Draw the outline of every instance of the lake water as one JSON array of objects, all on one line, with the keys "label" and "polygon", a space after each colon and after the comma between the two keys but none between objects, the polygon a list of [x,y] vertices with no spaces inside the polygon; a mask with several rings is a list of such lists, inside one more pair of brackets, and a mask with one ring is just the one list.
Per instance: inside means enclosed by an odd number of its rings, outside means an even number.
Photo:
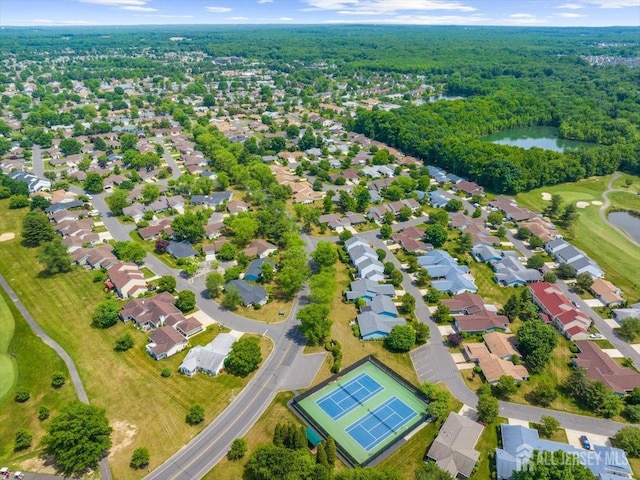
[{"label": "lake water", "polygon": [[593,143],[563,139],[558,137],[558,129],[551,127],[537,126],[511,129],[500,132],[484,137],[483,140],[498,144],[505,145],[516,146],[521,148],[528,149],[535,147],[559,152],[563,152],[568,149],[573,149],[584,146],[593,146]]},{"label": "lake water", "polygon": [[635,240],[640,243],[640,218],[633,216],[627,212],[613,212],[608,215],[608,220],[612,223],[624,230]]}]

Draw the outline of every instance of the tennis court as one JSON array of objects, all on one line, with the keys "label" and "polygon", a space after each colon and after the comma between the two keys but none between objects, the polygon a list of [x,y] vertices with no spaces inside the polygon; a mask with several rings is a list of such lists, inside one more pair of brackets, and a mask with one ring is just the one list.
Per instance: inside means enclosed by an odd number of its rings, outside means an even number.
[{"label": "tennis court", "polygon": [[292,405],[295,411],[299,412],[323,437],[332,436],[341,454],[351,464],[364,466],[370,464],[381,455],[428,418],[426,413],[427,401],[420,391],[403,380],[387,367],[371,357],[367,357],[294,399]]},{"label": "tennis court", "polygon": [[369,451],[393,433],[397,432],[405,424],[418,414],[403,402],[395,397],[393,397],[357,421],[353,424],[346,428],[346,432],[352,437],[367,451]]},{"label": "tennis court", "polygon": [[346,383],[342,384],[338,383],[338,389],[329,393],[316,402],[333,420],[337,420],[376,394],[384,389],[382,386],[366,373],[363,373]]}]

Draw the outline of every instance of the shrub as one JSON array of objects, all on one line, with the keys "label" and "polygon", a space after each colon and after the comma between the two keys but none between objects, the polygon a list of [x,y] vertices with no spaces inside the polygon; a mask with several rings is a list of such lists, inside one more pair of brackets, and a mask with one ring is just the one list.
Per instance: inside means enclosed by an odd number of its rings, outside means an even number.
[{"label": "shrub", "polygon": [[53,373],[51,385],[54,388],[60,388],[65,384],[66,378],[64,374],[64,373],[58,371]]},{"label": "shrub", "polygon": [[462,343],[463,339],[462,335],[458,333],[452,333],[447,336],[447,342],[449,346],[453,347],[457,347]]},{"label": "shrub", "polygon": [[16,392],[15,399],[16,402],[23,403],[29,400],[30,396],[30,392],[24,389],[21,389]]},{"label": "shrub", "polygon": [[161,375],[163,378],[167,378],[171,376],[171,371],[169,368],[165,368],[161,371]]},{"label": "shrub", "polygon": [[39,407],[38,416],[39,421],[43,421],[49,418],[50,414],[50,412],[49,408],[43,405]]},{"label": "shrub", "polygon": [[150,456],[149,451],[147,447],[139,447],[134,450],[130,463],[130,467],[134,469],[142,469],[148,466],[150,461]]},{"label": "shrub", "polygon": [[248,449],[247,443],[244,438],[236,438],[232,443],[228,455],[229,460],[238,460],[244,457]]},{"label": "shrub", "polygon": [[135,341],[132,335],[127,333],[116,340],[114,350],[118,352],[122,352],[126,351],[130,349],[135,345]]},{"label": "shrub", "polygon": [[30,448],[32,443],[33,437],[31,433],[25,429],[19,429],[16,433],[15,438],[14,451],[21,451]]},{"label": "shrub", "polygon": [[205,412],[203,407],[199,404],[195,404],[190,407],[189,411],[186,416],[186,422],[190,425],[195,425],[203,422],[205,417]]}]

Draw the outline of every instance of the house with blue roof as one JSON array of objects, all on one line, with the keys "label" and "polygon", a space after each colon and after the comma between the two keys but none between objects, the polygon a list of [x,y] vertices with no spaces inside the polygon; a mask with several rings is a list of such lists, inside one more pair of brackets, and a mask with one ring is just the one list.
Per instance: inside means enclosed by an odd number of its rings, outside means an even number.
[{"label": "house with blue roof", "polygon": [[360,331],[360,335],[363,340],[377,340],[386,338],[389,334],[392,328],[397,325],[405,325],[406,323],[405,319],[401,318],[395,318],[384,315],[377,314],[372,311],[366,311],[361,313],[357,317],[357,321]]},{"label": "house with blue roof", "polygon": [[275,268],[275,264],[272,260],[265,258],[259,258],[254,260],[249,264],[244,276],[245,280],[256,282],[262,277],[262,268],[263,264],[267,263],[271,265]]},{"label": "house with blue roof", "polygon": [[496,262],[492,263],[492,267],[495,271],[494,280],[501,285],[506,286],[523,286],[529,283],[542,280],[542,275],[538,270],[525,267],[518,259],[518,253],[513,251],[504,252],[503,258]]},{"label": "house with blue roof", "polygon": [[432,279],[432,286],[441,292],[449,292],[456,294],[466,292],[477,293],[477,288],[467,266],[460,266],[455,258],[452,257],[448,252],[441,250],[434,250],[418,258],[418,264],[427,271]]},{"label": "house with blue roof", "polygon": [[392,299],[395,295],[395,288],[389,284],[381,284],[368,279],[358,279],[350,283],[350,290],[345,295],[347,300],[354,301],[360,298],[364,299],[365,301],[369,301],[378,295],[385,295]]},{"label": "house with blue roof", "polygon": [[166,249],[167,253],[174,256],[177,259],[191,258],[197,256],[198,252],[194,249],[191,243],[186,242],[182,242],[170,241]]},{"label": "house with blue roof", "polygon": [[449,203],[450,199],[444,196],[437,191],[429,192],[429,199],[432,207],[437,208],[442,208]]},{"label": "house with blue roof", "polygon": [[502,253],[496,249],[491,246],[484,244],[477,244],[472,247],[471,252],[476,261],[483,263],[492,262],[496,262],[502,259]]},{"label": "house with blue roof", "polygon": [[528,462],[533,459],[534,455],[560,451],[577,458],[579,462],[591,470],[598,480],[619,480],[623,478],[633,478],[633,473],[624,451],[613,447],[594,445],[592,450],[587,450],[575,447],[571,445],[539,438],[538,431],[519,425],[501,424],[502,448],[496,448],[496,471],[498,480],[506,480],[511,479],[514,473],[525,468]]},{"label": "house with blue roof", "polygon": [[374,298],[367,302],[367,305],[361,308],[361,312],[370,311],[378,315],[380,315],[394,318],[398,316],[398,312],[396,307],[390,297],[383,295],[376,295]]}]

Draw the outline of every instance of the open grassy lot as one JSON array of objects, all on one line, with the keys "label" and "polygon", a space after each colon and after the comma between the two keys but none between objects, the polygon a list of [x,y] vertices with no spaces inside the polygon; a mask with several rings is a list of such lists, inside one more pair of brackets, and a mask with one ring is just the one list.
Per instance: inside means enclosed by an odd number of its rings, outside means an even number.
[{"label": "open grassy lot", "polygon": [[[41,405],[47,406],[53,416],[61,406],[77,398],[71,382],[59,389],[51,388],[52,373],[59,371],[68,376],[68,372],[64,363],[53,350],[42,342],[33,332],[4,291],[0,290],[0,319],[2,326],[0,333],[5,334],[6,319],[10,318],[14,325],[10,341],[7,346],[9,352],[16,355],[10,361],[15,374],[7,392],[0,400],[0,464],[16,467],[23,459],[33,457],[39,450],[37,446],[45,431],[46,421],[40,422],[37,417]],[[17,454],[13,452],[14,433],[20,428],[24,428],[33,434],[33,448]],[[13,396],[18,389],[27,389],[32,397],[25,403],[16,403]],[[2,376],[6,375],[3,369]]]},{"label": "open grassy lot", "polygon": [[626,191],[613,191],[608,193],[608,197],[611,201],[611,208],[618,208],[626,210],[633,210],[640,211],[640,196],[634,192]]},{"label": "open grassy lot", "polygon": [[478,288],[478,294],[487,302],[495,305],[499,307],[503,306],[511,295],[519,293],[521,289],[510,287],[503,287],[494,281],[494,272],[489,265],[472,261],[469,265],[469,269],[474,278],[475,284]]},{"label": "open grassy lot", "polygon": [[[613,188],[618,189],[625,190],[635,194],[636,193],[640,192],[640,178],[629,174],[620,172],[620,177],[615,180],[613,184]],[[627,179],[631,181],[631,185],[627,185],[626,183]]]},{"label": "open grassy lot", "polygon": [[275,323],[283,321],[289,316],[293,304],[292,301],[283,301],[278,299],[274,299],[258,309],[251,307],[240,306],[235,312],[239,315],[249,318],[267,323]]},{"label": "open grassy lot", "polygon": [[9,306],[2,296],[0,299],[0,400],[11,390],[16,379],[17,367],[17,363],[10,353],[9,348],[14,335],[15,327],[15,321],[12,313],[9,308]]},{"label": "open grassy lot", "polygon": [[[600,219],[599,212],[599,206],[592,204],[583,209],[579,209],[580,215],[574,229],[574,238],[569,240],[581,249],[597,262],[605,272],[607,278],[624,291],[626,298],[632,301],[640,300],[640,283],[636,272],[629,265],[640,265],[640,249]],[[611,177],[610,176],[587,179],[574,183],[541,188],[517,195],[516,199],[519,204],[535,211],[541,212],[548,203],[542,200],[542,192],[553,194],[560,194],[566,202],[587,201],[603,201],[602,195]],[[616,203],[630,201],[631,195],[614,192],[609,194]],[[560,229],[563,234],[568,233]]]},{"label": "open grassy lot", "polygon": [[[343,355],[342,368],[347,367],[365,356],[370,354],[375,356],[381,361],[413,384],[418,385],[418,379],[408,353],[402,354],[392,353],[385,349],[381,341],[362,341],[353,335],[350,323],[356,319],[357,309],[353,303],[344,303],[342,293],[347,288],[351,281],[346,266],[339,261],[336,265],[336,281],[338,285],[330,309],[330,317],[333,322],[331,333],[332,338],[340,342]],[[320,369],[314,381],[314,385],[331,376],[330,369],[332,362],[332,356],[328,355],[326,360]],[[307,347],[306,353],[322,351],[323,347],[319,346],[311,348]]]},{"label": "open grassy lot", "polygon": [[[151,453],[151,468],[155,467],[201,430],[205,426],[191,427],[186,424],[184,418],[190,404],[199,403],[205,407],[207,423],[217,416],[246,383],[248,378],[242,379],[227,375],[211,378],[204,375],[188,378],[175,373],[169,378],[161,378],[160,373],[164,366],[175,370],[185,352],[167,360],[156,362],[143,350],[147,338],[130,325],[119,324],[105,331],[90,328],[90,319],[95,306],[106,297],[100,285],[92,283],[92,273],[80,268],[66,274],[52,277],[43,276],[32,249],[27,249],[20,244],[19,237],[21,219],[27,210],[9,211],[7,207],[8,201],[4,200],[0,202],[0,224],[8,231],[16,232],[19,238],[0,244],[0,269],[33,316],[48,333],[63,346],[75,361],[92,403],[106,409],[111,424],[114,428],[111,466],[115,478],[139,478],[143,473],[136,473],[128,467],[132,451],[138,446],[147,446]],[[137,346],[124,354],[113,351],[115,339],[127,332],[133,333]],[[215,330],[193,338],[191,344],[206,340]],[[263,339],[265,356],[272,344]],[[36,409],[36,403],[33,399],[26,403]],[[48,384],[51,373],[47,373]]]}]

